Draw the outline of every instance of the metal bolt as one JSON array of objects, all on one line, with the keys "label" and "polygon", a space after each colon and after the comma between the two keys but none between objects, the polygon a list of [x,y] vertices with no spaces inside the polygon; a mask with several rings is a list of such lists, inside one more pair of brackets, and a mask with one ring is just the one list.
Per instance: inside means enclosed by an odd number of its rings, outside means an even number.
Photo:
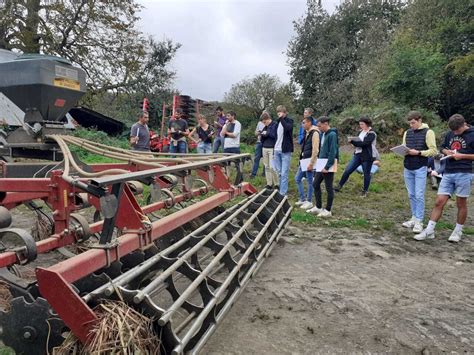
[{"label": "metal bolt", "polygon": [[24,332],[23,337],[26,339],[30,339],[32,335],[31,334],[29,331],[25,331],[27,332]]}]

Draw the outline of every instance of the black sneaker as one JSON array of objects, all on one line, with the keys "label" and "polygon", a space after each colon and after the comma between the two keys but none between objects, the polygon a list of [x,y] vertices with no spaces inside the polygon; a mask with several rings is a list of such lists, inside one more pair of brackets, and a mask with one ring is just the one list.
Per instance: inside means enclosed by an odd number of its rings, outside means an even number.
[{"label": "black sneaker", "polygon": [[272,186],[271,185],[267,185],[266,184],[265,189],[272,189]]},{"label": "black sneaker", "polygon": [[273,188],[276,190],[279,190],[280,186],[279,188],[279,185],[275,185]]},{"label": "black sneaker", "polygon": [[366,191],[362,191],[361,193],[361,197],[367,197],[368,196],[368,192]]},{"label": "black sneaker", "polygon": [[335,192],[340,192],[342,189],[342,187],[338,185],[339,186],[336,186],[333,188]]}]

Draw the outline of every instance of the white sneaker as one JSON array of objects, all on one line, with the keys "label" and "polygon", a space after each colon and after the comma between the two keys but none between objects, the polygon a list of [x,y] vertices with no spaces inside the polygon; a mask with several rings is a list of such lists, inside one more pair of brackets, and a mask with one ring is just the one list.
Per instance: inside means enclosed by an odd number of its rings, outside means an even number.
[{"label": "white sneaker", "polygon": [[454,230],[448,239],[449,242],[454,242],[456,243],[460,241],[462,236],[462,230]]},{"label": "white sneaker", "polygon": [[408,221],[402,223],[402,226],[406,228],[412,228],[414,227],[416,218],[413,215],[412,218]]},{"label": "white sneaker", "polygon": [[322,212],[322,209],[320,209],[315,206],[313,208],[306,210],[307,213],[314,214],[318,215],[318,214]]},{"label": "white sneaker", "polygon": [[298,200],[295,204],[295,206],[299,206],[303,205],[306,201],[304,201]]},{"label": "white sneaker", "polygon": [[428,232],[425,228],[422,232],[414,236],[414,239],[420,241],[422,241],[428,239],[433,239],[435,238],[435,234],[434,231]]},{"label": "white sneaker", "polygon": [[424,228],[423,227],[423,223],[417,220],[414,221],[413,231],[414,233],[418,233],[422,232]]},{"label": "white sneaker", "polygon": [[313,204],[311,202],[307,201],[305,202],[301,205],[300,206],[301,209],[308,210],[312,208],[313,206]]},{"label": "white sneaker", "polygon": [[316,216],[321,217],[331,217],[332,215],[331,211],[328,211],[324,209]]}]

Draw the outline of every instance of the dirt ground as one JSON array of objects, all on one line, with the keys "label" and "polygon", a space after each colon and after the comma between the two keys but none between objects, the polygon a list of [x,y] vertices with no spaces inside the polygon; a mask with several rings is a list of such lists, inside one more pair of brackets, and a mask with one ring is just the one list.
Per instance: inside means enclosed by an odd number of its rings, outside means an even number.
[{"label": "dirt ground", "polygon": [[400,228],[396,234],[385,232],[367,233],[346,228],[331,229],[299,225],[289,227],[287,233],[238,300],[203,350],[202,354],[290,354],[389,353],[407,354],[474,353],[474,241],[471,235],[458,244],[447,243],[448,232],[439,233],[433,242],[414,242],[411,233]]}]

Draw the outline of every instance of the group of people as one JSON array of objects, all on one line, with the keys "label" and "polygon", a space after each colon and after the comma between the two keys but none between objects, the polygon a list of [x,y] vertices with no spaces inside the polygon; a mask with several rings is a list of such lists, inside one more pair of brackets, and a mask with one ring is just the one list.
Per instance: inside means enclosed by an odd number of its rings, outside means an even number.
[{"label": "group of people", "polygon": [[[204,115],[198,115],[197,124],[193,129],[189,129],[188,123],[180,109],[177,109],[175,114],[171,118],[169,122],[167,132],[170,140],[169,153],[188,153],[188,137],[197,143],[197,153],[203,154],[216,153],[220,150],[226,153],[240,153],[240,142],[241,124],[236,118],[236,113],[231,111],[224,115],[223,110],[219,105],[216,110],[216,120],[213,125],[208,124],[207,119]],[[130,142],[132,149],[139,151],[150,151],[150,139],[152,139],[148,125],[149,117],[147,112],[141,112],[138,117],[138,121],[131,127],[130,138]]]},{"label": "group of people", "polygon": [[[411,207],[411,219],[402,223],[403,227],[410,228],[415,233],[414,240],[434,239],[435,235],[435,227],[449,198],[456,194],[457,216],[456,225],[448,240],[457,243],[462,237],[462,230],[467,218],[467,200],[470,195],[473,178],[474,144],[474,128],[468,126],[463,116],[458,113],[450,117],[448,123],[450,130],[445,137],[440,152],[437,150],[435,133],[422,120],[422,115],[416,111],[410,111],[406,117],[410,128],[403,134],[404,158],[404,179]],[[362,117],[358,120],[359,132],[357,136],[348,137],[348,142],[354,146],[354,151],[351,161],[347,164],[339,182],[333,187],[334,174],[337,170],[339,155],[339,144],[337,130],[331,127],[329,117],[325,116],[315,119],[311,108],[306,107],[298,138],[300,148],[298,168],[295,177],[299,198],[296,205],[310,213],[316,214],[320,217],[328,217],[332,215],[331,211],[335,192],[341,192],[353,171],[358,171],[363,174],[363,188],[360,196],[367,197],[372,176],[380,169],[380,156],[377,150],[377,135],[371,127],[372,123],[368,117]],[[266,178],[268,187],[279,184],[280,193],[286,194],[288,190],[289,163],[293,149],[292,145],[279,143],[291,141],[292,120],[287,117],[287,112],[278,107],[278,122],[273,122],[267,112],[263,113],[257,129],[259,140],[257,144],[261,146]],[[430,175],[439,180],[438,195],[426,229],[423,224],[425,204],[426,179]],[[321,185],[324,180],[327,194],[326,206],[322,209]],[[435,168],[435,163],[441,161],[442,170]],[[255,175],[258,169],[258,162],[251,173]],[[428,165],[433,166],[428,175]],[[304,180],[306,180],[307,189],[305,193]],[[316,200],[313,207],[313,192]],[[431,160],[434,156],[438,160]]]},{"label": "group of people", "polygon": [[[450,117],[448,123],[450,130],[446,135],[440,151],[437,150],[435,133],[422,120],[422,115],[416,111],[410,111],[406,117],[410,128],[403,134],[404,160],[404,179],[410,203],[411,219],[402,223],[403,227],[409,228],[415,233],[414,240],[434,239],[435,227],[449,198],[456,194],[457,214],[457,223],[448,240],[456,243],[461,239],[463,226],[467,217],[467,200],[470,195],[473,177],[474,145],[474,128],[469,127],[462,115],[456,114]],[[367,117],[360,117],[358,121],[359,129],[358,135],[348,137],[348,141],[354,148],[352,159],[346,166],[338,183],[334,186],[334,177],[337,170],[339,155],[339,141],[337,129],[331,127],[329,116],[322,116],[316,119],[311,108],[306,108],[298,136],[298,143],[300,147],[298,167],[295,177],[299,198],[295,204],[309,213],[315,214],[319,217],[331,217],[334,193],[341,191],[353,172],[357,171],[363,174],[363,187],[360,196],[367,197],[372,176],[380,169],[380,158],[377,148],[377,134],[372,128],[372,121]],[[273,120],[269,112],[263,111],[255,131],[257,138],[256,155],[252,169],[252,176],[257,175],[260,158],[263,162],[266,182],[266,188],[273,188],[278,190],[281,195],[288,195],[288,189],[291,158],[294,151],[293,129],[294,125],[293,119],[289,117],[286,107],[279,105],[277,109],[277,119]],[[197,135],[197,153],[217,153],[221,149],[226,153],[240,154],[240,136],[242,127],[234,112],[228,112],[225,116],[222,107],[217,107],[216,118],[213,125],[208,124],[206,117],[199,115],[198,125],[190,131],[187,122],[179,111],[169,123],[168,132],[171,138],[170,153],[187,153],[187,138]],[[430,174],[441,178],[438,189],[438,195],[426,229],[423,224],[424,215],[426,182],[431,158],[438,157],[438,162],[441,154],[443,162],[443,173],[432,168]],[[130,141],[133,149],[143,151],[149,150],[148,114],[144,113],[132,127]],[[324,183],[327,195],[326,203],[323,208],[321,184]],[[313,206],[313,194],[315,202]]]},{"label": "group of people", "polygon": [[[331,127],[329,117],[323,116],[318,119],[313,118],[313,108],[305,108],[304,117],[299,130],[298,141],[300,148],[298,169],[295,176],[299,199],[295,204],[309,213],[316,214],[320,217],[328,217],[332,215],[332,208],[335,191],[339,192],[348,180],[351,174],[359,169],[364,175],[364,188],[361,195],[367,196],[371,176],[379,169],[380,159],[376,147],[376,135],[371,126],[371,120],[366,117],[360,117],[359,124],[361,131],[357,137],[353,137],[348,141],[356,147],[353,158],[346,168],[338,184],[334,187],[334,177],[337,167],[339,156],[339,143],[337,130]],[[251,175],[256,176],[258,168],[258,159],[263,156],[267,188],[276,186],[283,195],[287,195],[291,156],[294,150],[292,134],[293,128],[293,120],[287,116],[286,108],[280,105],[277,109],[278,120],[273,122],[269,113],[264,111],[257,126],[256,132],[258,136],[255,164]],[[324,182],[327,194],[326,203],[323,209],[321,184]],[[315,205],[312,204],[314,194]],[[304,180],[307,186],[305,192]]]}]

